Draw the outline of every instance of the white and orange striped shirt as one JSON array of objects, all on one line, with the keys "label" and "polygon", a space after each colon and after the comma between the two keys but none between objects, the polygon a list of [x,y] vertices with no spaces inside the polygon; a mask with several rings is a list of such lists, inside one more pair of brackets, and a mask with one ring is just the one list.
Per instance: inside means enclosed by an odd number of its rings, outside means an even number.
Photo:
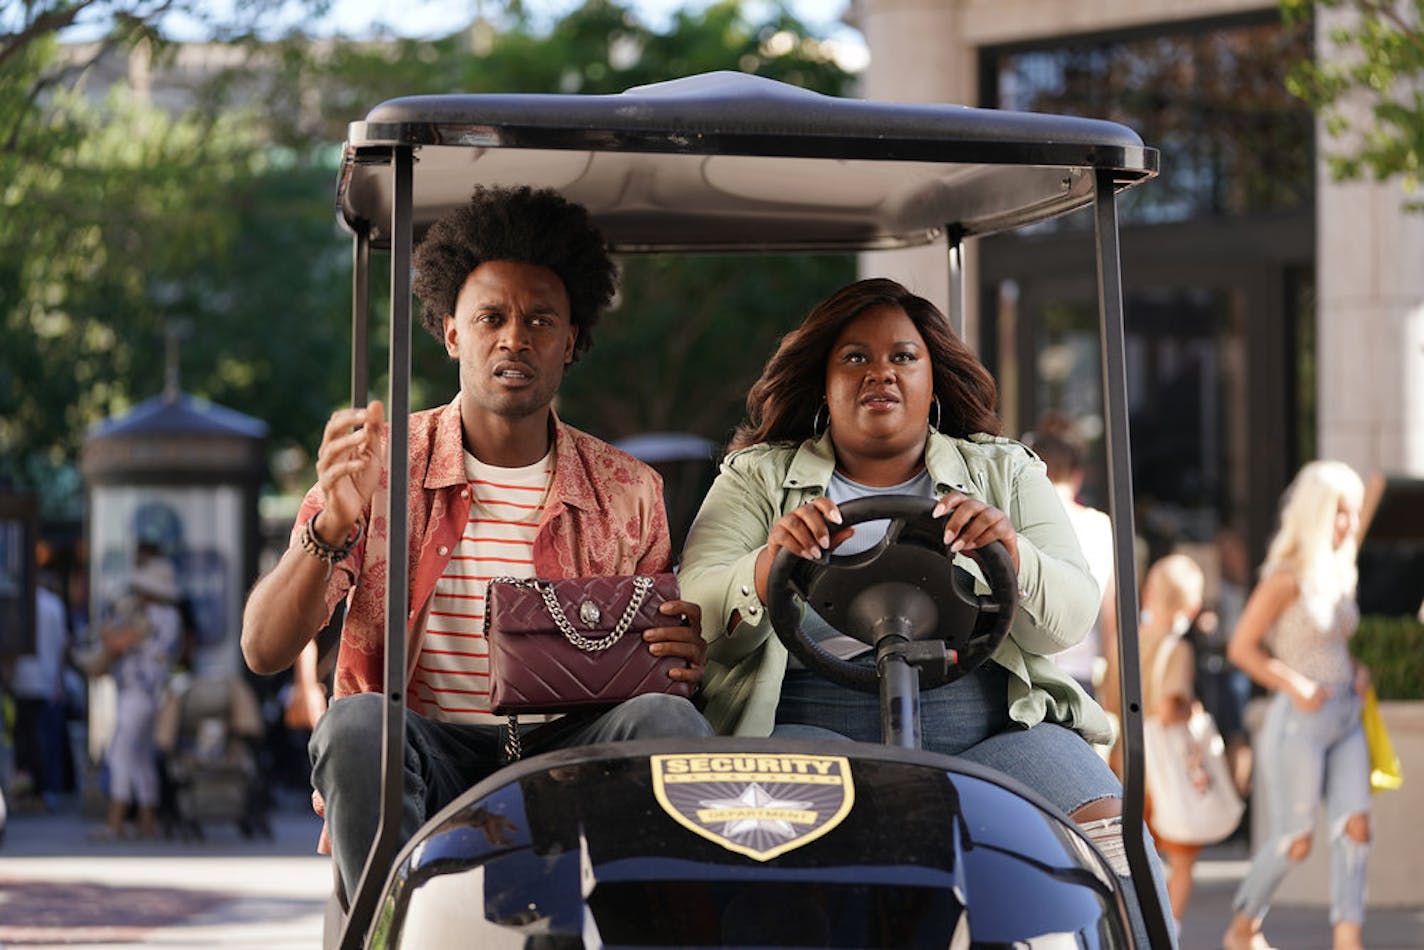
[{"label": "white and orange striped shirt", "polygon": [[[669,569],[671,550],[660,476],[645,463],[554,418],[554,477],[532,548],[536,576],[555,579],[601,575],[651,574]],[[409,625],[406,634],[408,684],[415,671],[436,586],[467,524],[471,496],[460,407],[463,396],[457,394],[447,405],[410,415],[408,490]],[[327,617],[342,600],[347,604],[334,691],[336,697],[381,690],[384,681],[389,529],[384,513],[388,498],[387,469],[364,515],[366,528],[350,555],[333,568],[326,589]],[[320,483],[309,489],[293,526],[289,544],[298,547],[305,524],[326,505]]]},{"label": "white and orange striped shirt", "polygon": [[[483,633],[485,593],[490,578],[502,576],[524,578],[535,576],[533,546],[553,478],[554,457],[552,452],[534,465],[511,469],[486,465],[466,451],[465,464],[471,496],[468,521],[443,573],[437,580],[417,662],[411,676],[410,708],[431,719],[468,724],[491,724],[504,721],[490,712],[489,649]],[[540,721],[548,717],[521,716],[521,720]]]}]

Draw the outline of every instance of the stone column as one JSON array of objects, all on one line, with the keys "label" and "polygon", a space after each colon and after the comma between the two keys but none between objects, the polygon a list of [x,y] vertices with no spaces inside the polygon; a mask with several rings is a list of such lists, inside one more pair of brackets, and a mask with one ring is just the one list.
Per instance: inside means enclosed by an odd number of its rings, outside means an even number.
[{"label": "stone column", "polygon": [[[897,102],[977,104],[977,51],[964,35],[960,21],[962,4],[959,0],[855,0],[851,16],[872,53],[872,65],[865,72],[859,94],[866,99]],[[925,247],[895,251],[865,253],[860,256],[859,271],[862,277],[880,276],[893,278],[949,313],[949,259],[944,242]],[[973,242],[968,242],[965,257],[965,338],[977,349],[977,284]]]},{"label": "stone column", "polygon": [[[1424,475],[1424,212],[1405,210],[1407,195],[1397,182],[1334,182],[1324,164],[1331,151],[1349,148],[1349,141],[1333,140],[1319,124],[1320,158],[1317,171],[1318,186],[1317,271],[1318,443],[1320,456],[1345,461],[1364,474],[1376,469],[1395,474]],[[1329,33],[1340,13],[1322,15],[1317,24],[1317,48],[1321,57],[1343,55],[1330,47]],[[1364,126],[1370,121],[1367,107],[1356,107],[1351,119]]]}]

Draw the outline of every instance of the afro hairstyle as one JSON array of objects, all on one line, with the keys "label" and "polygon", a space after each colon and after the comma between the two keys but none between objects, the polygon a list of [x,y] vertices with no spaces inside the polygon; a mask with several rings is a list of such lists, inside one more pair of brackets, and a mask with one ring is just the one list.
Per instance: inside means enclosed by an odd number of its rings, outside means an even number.
[{"label": "afro hairstyle", "polygon": [[415,251],[413,290],[422,303],[421,324],[439,340],[444,338],[444,318],[454,312],[459,293],[470,273],[483,262],[494,260],[513,261],[547,267],[561,279],[569,299],[571,323],[579,329],[573,354],[575,361],[592,343],[592,329],[615,294],[617,271],[600,232],[593,225],[586,210],[551,189],[513,188],[478,186],[468,203],[437,219]]}]

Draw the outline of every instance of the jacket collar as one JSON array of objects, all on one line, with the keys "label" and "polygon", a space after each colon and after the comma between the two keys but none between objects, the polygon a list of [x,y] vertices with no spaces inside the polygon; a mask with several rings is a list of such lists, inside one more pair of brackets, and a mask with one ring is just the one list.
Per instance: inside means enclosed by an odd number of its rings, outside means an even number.
[{"label": "jacket collar", "polygon": [[[936,494],[942,494],[954,489],[972,497],[982,494],[968,467],[964,449],[973,450],[973,444],[931,430],[926,443],[925,464],[935,482]],[[817,489],[824,494],[835,467],[834,448],[828,431],[816,438],[806,440],[797,448],[783,479],[783,489]]]}]

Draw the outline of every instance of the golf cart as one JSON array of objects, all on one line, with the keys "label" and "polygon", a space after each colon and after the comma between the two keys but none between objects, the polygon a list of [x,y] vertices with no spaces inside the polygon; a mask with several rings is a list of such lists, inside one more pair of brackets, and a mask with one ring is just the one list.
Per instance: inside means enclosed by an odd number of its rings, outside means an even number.
[{"label": "golf cart", "polygon": [[[846,685],[881,694],[884,745],[730,738],[628,742],[552,752],[510,764],[449,805],[407,843],[399,840],[408,585],[406,518],[408,458],[393,451],[390,466],[383,818],[361,882],[327,932],[340,946],[936,946],[1117,947],[1133,945],[1119,879],[1071,820],[1034,793],[998,773],[919,749],[918,690],[952,680],[983,662],[1007,633],[1017,597],[1014,570],[1001,546],[950,559],[925,501],[844,505],[846,522],[890,518],[886,542],[859,556],[808,562],[785,555],[774,565],[770,609],[778,634],[805,664]],[[1119,577],[1134,577],[1116,195],[1155,176],[1158,154],[1122,125],[1073,117],[835,99],[740,73],[713,73],[635,89],[620,95],[444,95],[391,99],[350,126],[337,188],[339,215],[354,236],[353,400],[364,402],[371,251],[388,251],[391,281],[389,426],[392,446],[408,440],[411,249],[434,219],[465,202],[475,184],[550,186],[587,208],[617,253],[844,251],[948,243],[955,329],[962,328],[961,241],[1091,207],[1095,213],[1111,495]],[[1125,754],[1124,839],[1151,944],[1168,946],[1168,924],[1153,890],[1142,831],[1141,722],[1134,583],[1118,584]],[[799,632],[800,600],[876,649],[879,676],[842,668]]]}]

